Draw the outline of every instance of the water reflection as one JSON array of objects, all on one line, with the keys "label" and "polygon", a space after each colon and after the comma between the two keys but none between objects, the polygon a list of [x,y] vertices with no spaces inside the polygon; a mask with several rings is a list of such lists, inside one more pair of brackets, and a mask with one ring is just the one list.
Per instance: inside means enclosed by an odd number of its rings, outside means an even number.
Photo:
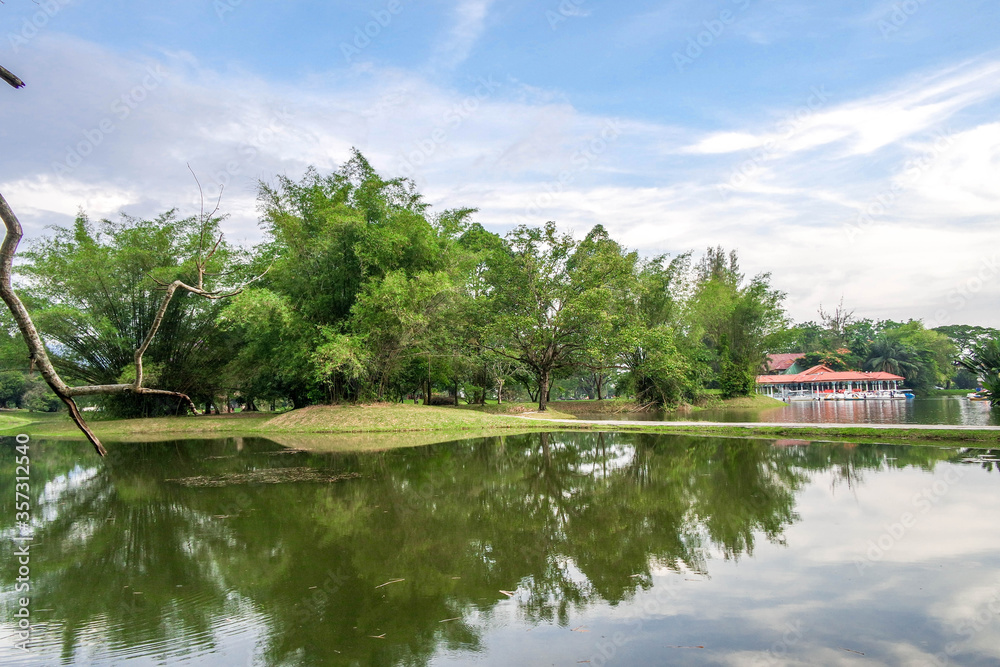
[{"label": "water reflection", "polygon": [[[705,582],[722,562],[739,563],[764,545],[783,546],[788,529],[799,520],[795,500],[816,475],[850,493],[871,472],[910,469],[930,472],[939,462],[969,459],[968,452],[934,448],[811,445],[634,434],[580,434],[519,435],[371,454],[315,454],[287,451],[264,439],[135,444],[115,447],[103,464],[93,460],[84,446],[32,442],[35,537],[31,566],[37,648],[25,664],[112,664],[127,658],[152,664],[186,660],[222,665],[426,664],[444,656],[494,655],[495,629],[512,625],[570,628],[573,617],[595,608],[626,609],[651,592],[666,572]],[[13,535],[13,475],[0,478],[5,507],[0,526],[6,537]],[[12,576],[4,569],[4,620],[12,621]],[[0,470],[13,471],[13,449],[2,447]],[[0,553],[3,563],[13,562],[9,538]],[[993,466],[989,456],[970,465]]]},{"label": "water reflection", "polygon": [[[962,397],[939,397],[907,400],[861,401],[807,401],[795,402],[764,411],[754,411],[734,409],[703,410],[689,413],[672,413],[654,416],[656,420],[677,421],[748,422],[875,424],[932,424],[977,426],[1000,425],[1000,409],[992,409],[987,402],[974,402]],[[654,415],[644,415],[643,420],[651,419]]]}]

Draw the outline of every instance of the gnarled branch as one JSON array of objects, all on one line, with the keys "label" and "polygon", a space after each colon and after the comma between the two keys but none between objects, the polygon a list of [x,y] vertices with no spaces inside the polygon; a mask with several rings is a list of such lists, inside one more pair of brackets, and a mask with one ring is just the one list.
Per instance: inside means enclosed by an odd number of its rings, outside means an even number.
[{"label": "gnarled branch", "polygon": [[[73,397],[95,395],[128,394],[166,396],[176,398],[185,403],[192,412],[197,412],[191,397],[183,393],[142,387],[143,378],[142,357],[150,345],[161,324],[172,299],[178,288],[209,299],[219,299],[239,294],[242,290],[230,292],[213,292],[203,289],[203,274],[207,259],[201,256],[197,260],[199,275],[199,287],[190,286],[179,279],[164,285],[165,294],[150,329],[135,354],[136,377],[134,383],[70,387],[61,378],[52,365],[40,336],[27,310],[13,289],[12,284],[13,260],[23,232],[20,222],[0,193],[0,212],[6,231],[0,250],[0,296],[9,308],[29,349],[30,360],[39,370],[52,391],[65,403],[74,422],[92,444],[100,456],[106,455],[106,451],[100,441],[87,425]],[[211,253],[219,246],[217,241]],[[261,275],[249,282],[257,280],[265,274]]]}]

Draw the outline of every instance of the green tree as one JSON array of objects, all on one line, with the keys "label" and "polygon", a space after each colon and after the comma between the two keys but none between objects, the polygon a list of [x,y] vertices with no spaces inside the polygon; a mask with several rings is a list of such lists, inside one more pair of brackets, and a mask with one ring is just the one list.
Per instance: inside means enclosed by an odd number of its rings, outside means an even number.
[{"label": "green tree", "polygon": [[869,356],[865,365],[868,370],[905,376],[916,372],[917,368],[914,351],[906,346],[900,341],[883,334],[877,337],[870,346]]},{"label": "green tree", "polygon": [[990,339],[973,344],[970,351],[960,359],[960,363],[964,368],[975,375],[981,380],[983,389],[987,393],[992,407],[1000,404],[1000,337],[995,337]]},{"label": "green tree", "polygon": [[[311,167],[299,182],[281,176],[275,185],[260,184],[259,198],[264,227],[270,238],[264,254],[272,259],[273,268],[254,296],[234,302],[231,320],[245,339],[248,351],[234,368],[234,374],[258,384],[262,376],[253,369],[268,369],[296,406],[320,400],[397,397],[420,386],[419,359],[435,354],[464,352],[456,349],[440,350],[448,336],[437,335],[447,322],[454,322],[457,299],[472,265],[459,240],[469,227],[473,209],[447,210],[434,217],[410,180],[382,178],[358,151],[334,173],[324,176]],[[268,360],[266,350],[276,344],[286,352],[283,359]]]},{"label": "green tree", "polygon": [[17,371],[5,371],[0,373],[0,407],[10,407],[12,403],[21,408],[22,400],[28,388],[28,381],[24,373]]},{"label": "green tree", "polygon": [[616,300],[631,278],[637,255],[625,251],[609,238],[602,227],[595,227],[581,244],[568,235],[557,233],[554,222],[541,228],[519,227],[508,234],[506,247],[492,254],[486,278],[489,287],[481,312],[485,317],[482,330],[485,347],[516,360],[531,369],[537,382],[539,410],[545,411],[549,391],[555,370],[577,366],[583,362],[591,331],[608,331],[613,325]]},{"label": "green tree", "polygon": [[[26,261],[16,269],[26,280],[27,301],[35,321],[52,350],[53,366],[69,379],[93,385],[110,385],[128,382],[135,377],[135,352],[143,343],[163,302],[164,285],[178,279],[198,284],[197,257],[206,255],[204,247],[218,237],[220,219],[180,218],[172,210],[150,221],[123,215],[118,221],[104,220],[94,223],[81,213],[70,228],[56,227],[51,235],[35,240],[23,254]],[[219,302],[186,294],[170,300],[157,333],[145,354],[146,363],[161,367],[157,384],[199,399],[212,397],[221,390],[219,371],[230,354],[215,325]],[[203,268],[216,288],[231,287],[246,279],[240,253],[221,240]],[[178,410],[177,398],[121,394],[103,398],[117,413],[131,417]]]},{"label": "green tree", "polygon": [[[883,335],[871,344],[868,367],[874,370],[881,368],[898,368],[893,372],[905,377],[908,385],[918,394],[928,394],[935,386],[947,383],[953,374],[953,362],[956,356],[955,346],[945,334],[926,329],[920,321],[912,320],[906,323],[884,322]],[[888,348],[883,340],[888,341]]]},{"label": "green tree", "polygon": [[736,250],[727,253],[719,247],[709,249],[695,270],[695,287],[688,308],[691,335],[715,355],[714,363],[719,384],[725,398],[747,395],[753,391],[754,385],[750,378],[755,377],[764,362],[766,353],[780,344],[780,336],[787,324],[783,308],[784,294],[770,286],[770,274],[762,273],[747,282],[740,271]]},{"label": "green tree", "polygon": [[627,372],[620,383],[622,388],[630,390],[640,402],[672,405],[684,401],[693,401],[698,398],[705,376],[698,371],[705,368],[704,349],[677,332],[687,330],[685,302],[689,292],[690,254],[683,254],[671,260],[666,256],[658,256],[642,262],[637,267],[634,297],[630,301],[617,342]]}]

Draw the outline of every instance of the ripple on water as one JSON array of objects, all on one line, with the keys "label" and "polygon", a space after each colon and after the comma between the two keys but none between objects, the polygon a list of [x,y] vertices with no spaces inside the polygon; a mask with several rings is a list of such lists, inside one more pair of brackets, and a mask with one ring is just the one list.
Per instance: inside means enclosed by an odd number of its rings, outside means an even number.
[{"label": "ripple on water", "polygon": [[[258,640],[266,635],[271,618],[259,611],[251,601],[231,593],[224,609],[214,617],[208,627],[197,629],[183,626],[181,619],[195,617],[218,595],[214,591],[178,597],[156,624],[108,622],[106,615],[96,618],[84,628],[75,628],[73,646],[67,654],[64,643],[69,629],[64,623],[34,623],[31,650],[26,654],[13,648],[11,638],[0,641],[0,664],[33,667],[37,665],[91,665],[98,667],[127,663],[131,665],[191,664],[227,666],[252,664]],[[4,635],[13,634],[13,629],[5,623],[0,632]]]}]

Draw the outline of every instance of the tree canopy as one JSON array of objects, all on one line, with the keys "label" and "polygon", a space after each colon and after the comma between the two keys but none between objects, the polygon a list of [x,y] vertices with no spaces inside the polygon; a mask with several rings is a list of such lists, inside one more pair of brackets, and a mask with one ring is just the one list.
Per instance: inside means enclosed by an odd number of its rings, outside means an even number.
[{"label": "tree canopy", "polygon": [[[792,324],[784,312],[784,296],[766,272],[749,278],[742,271],[737,250],[718,247],[645,258],[620,243],[600,224],[581,234],[568,234],[552,222],[536,227],[521,225],[501,236],[478,223],[473,207],[434,211],[409,179],[383,176],[358,152],[329,175],[310,168],[298,181],[284,176],[259,186],[258,199],[264,242],[241,249],[219,240],[210,254],[204,248],[217,237],[222,217],[182,217],[173,210],[151,219],[90,220],[82,212],[72,225],[33,241],[16,266],[22,291],[59,371],[78,383],[109,384],[135,381],[135,353],[155,320],[160,334],[149,342],[143,375],[151,384],[188,395],[210,411],[238,404],[251,411],[266,403],[298,407],[321,402],[418,399],[434,403],[529,397],[544,411],[551,397],[631,396],[645,404],[669,405],[697,401],[709,390],[730,398],[750,394],[770,352],[799,352],[804,363],[900,373],[918,393],[953,383],[976,383],[972,369],[954,364],[959,352],[970,353],[996,332],[980,327],[925,328],[922,323],[858,319],[842,302],[831,312],[820,307],[818,321]],[[0,400],[12,405],[43,405],[25,374],[24,349],[10,324],[0,346],[9,374],[0,376]],[[183,407],[166,395],[104,396],[104,407],[122,415],[169,413]],[[165,284],[194,280],[195,273],[208,290],[224,291],[260,276],[239,295],[221,302],[188,294],[170,301],[157,321]]]}]

